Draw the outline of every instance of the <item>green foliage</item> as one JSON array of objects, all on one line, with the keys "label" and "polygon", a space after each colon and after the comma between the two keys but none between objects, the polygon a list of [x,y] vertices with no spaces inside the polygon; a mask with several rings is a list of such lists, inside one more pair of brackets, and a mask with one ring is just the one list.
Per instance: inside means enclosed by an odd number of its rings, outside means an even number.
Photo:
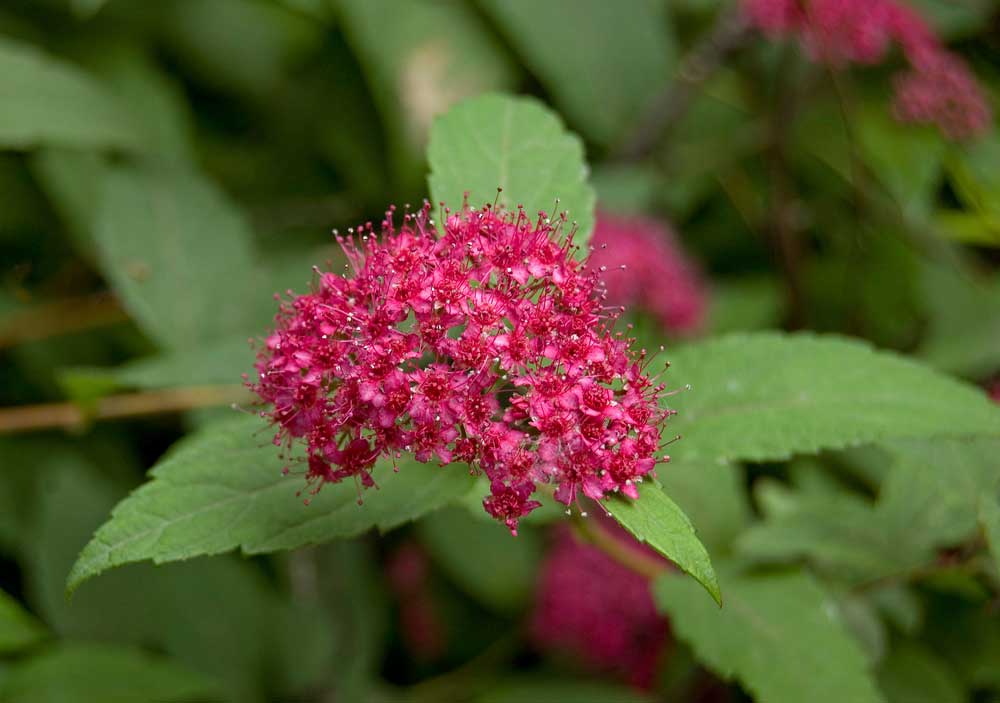
[{"label": "green foliage", "polygon": [[957,676],[943,660],[930,649],[913,642],[904,642],[893,648],[891,655],[880,665],[878,673],[878,681],[889,703],[963,703],[967,698],[961,683]]},{"label": "green foliage", "polygon": [[993,568],[995,577],[1000,580],[1000,501],[995,492],[992,496],[988,493],[980,497],[979,508],[979,520],[985,535],[993,561]]},{"label": "green foliage", "polygon": [[361,494],[351,481],[327,487],[304,504],[295,494],[305,489],[303,480],[283,476],[276,448],[263,440],[269,434],[256,418],[209,427],[185,440],[151,471],[152,479],[115,507],[111,520],[98,530],[73,567],[67,585],[71,591],[86,579],[114,566],[147,559],[160,563],[240,549],[246,553],[262,553],[355,536],[375,527],[385,532],[462,496],[473,485],[449,469],[404,460],[397,474],[386,464],[373,475],[380,488]]},{"label": "green foliage", "polygon": [[690,384],[692,389],[670,398],[670,405],[680,413],[669,424],[670,430],[683,436],[670,453],[678,461],[713,459],[781,460],[802,453],[892,439],[927,437],[1000,436],[1000,411],[976,390],[898,356],[877,350],[857,341],[832,337],[762,333],[754,335],[736,335],[682,347],[670,353],[671,368],[667,375],[675,386]]},{"label": "green foliage", "polygon": [[605,144],[621,138],[624,128],[634,125],[637,117],[673,70],[676,49],[665,5],[649,0],[628,0],[614,4],[593,0],[534,2],[527,0],[485,0],[482,4],[532,70],[545,85],[576,127],[593,140]]},{"label": "green foliage", "polygon": [[700,661],[724,678],[734,678],[755,697],[769,703],[798,703],[805,700],[824,703],[883,701],[868,670],[860,647],[847,633],[836,605],[812,577],[800,572],[751,576],[722,571],[720,582],[727,603],[720,609],[707,602],[692,584],[675,576],[663,576],[654,583],[654,593],[659,608],[670,616],[672,625],[678,636],[692,646]]},{"label": "green foliage", "polygon": [[[527,526],[520,526],[517,539],[512,539],[508,529],[492,520],[478,520],[461,508],[450,508],[434,512],[417,524],[418,534],[431,555],[458,585],[485,604],[501,612],[516,613],[527,606],[535,589],[537,572],[542,553],[540,535]],[[470,565],[472,554],[478,563]]]},{"label": "green foliage", "polygon": [[658,487],[645,484],[639,488],[639,499],[633,500],[622,497],[615,497],[603,504],[617,521],[641,542],[648,544],[700,583],[718,604],[722,605],[722,594],[707,551],[697,537],[693,525],[680,508]]},{"label": "green foliage", "polygon": [[45,633],[42,627],[31,615],[24,611],[17,601],[4,592],[0,590],[0,654],[14,652],[30,647],[45,638]]},{"label": "green foliage", "polygon": [[29,45],[3,38],[0,43],[0,91],[5,107],[0,118],[0,147],[22,149],[42,145],[136,149],[142,146],[141,134],[127,113],[109,92],[85,73],[77,68],[51,58]]},{"label": "green foliage", "polygon": [[520,703],[528,700],[534,703],[607,703],[612,700],[616,703],[648,703],[651,699],[630,688],[606,683],[559,679],[515,679],[497,682],[494,689],[476,698],[474,703]]},{"label": "green foliage", "polygon": [[217,695],[218,689],[212,681],[179,667],[164,659],[128,649],[91,644],[87,645],[63,645],[12,666],[0,682],[0,698],[10,703],[89,703],[96,701],[111,703],[131,703],[139,700],[173,702],[209,699]]},{"label": "green foliage", "polygon": [[[497,95],[488,95],[462,103],[434,122],[428,148],[430,174],[428,180],[433,203],[444,202],[454,211],[461,206],[464,193],[468,192],[470,206],[478,207],[495,199],[511,208],[522,205],[530,218],[540,211],[550,213],[568,212],[569,219],[577,223],[581,237],[578,241],[585,242],[593,226],[594,191],[587,181],[587,171],[582,143],[576,136],[567,132],[558,117],[535,100]],[[503,193],[497,194],[497,187],[503,188]]]}]

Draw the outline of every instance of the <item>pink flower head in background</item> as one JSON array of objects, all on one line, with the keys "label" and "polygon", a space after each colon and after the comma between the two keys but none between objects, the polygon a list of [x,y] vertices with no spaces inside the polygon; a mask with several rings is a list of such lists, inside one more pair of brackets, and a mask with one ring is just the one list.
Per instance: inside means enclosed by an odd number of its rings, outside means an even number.
[{"label": "pink flower head in background", "polygon": [[407,452],[419,461],[462,462],[488,477],[491,487],[483,508],[516,533],[518,520],[540,504],[531,498],[539,483],[553,484],[555,498],[569,506],[582,494],[597,501],[616,491],[636,499],[636,484],[668,457],[659,456],[661,426],[671,413],[658,403],[664,387],[646,373],[652,358],[631,348],[634,341],[612,331],[617,314],[607,314],[593,269],[574,258],[573,234],[561,237],[563,221],[487,207],[447,214],[439,235],[426,204],[419,213],[405,213],[401,228],[394,225],[392,208],[377,230],[369,223],[347,237],[337,236],[349,262],[343,275],[320,271],[313,292],[282,301],[275,325],[257,359],[258,380],[251,387],[271,409],[261,412],[277,426],[276,445],[304,444],[308,458],[306,476],[315,493],[325,484],[349,479],[366,488],[375,485],[372,470],[379,458],[397,459]]},{"label": "pink flower head in background", "polygon": [[923,18],[912,8],[895,0],[744,0],[744,8],[752,24],[770,36],[796,36],[812,59],[837,67],[852,64],[870,65],[882,61],[894,44],[899,47],[910,67],[895,79],[894,114],[900,121],[936,125],[948,139],[964,140],[982,133],[988,128],[992,118],[986,97],[965,62],[943,46]]},{"label": "pink flower head in background", "polygon": [[665,330],[682,334],[697,331],[703,323],[707,310],[707,287],[698,269],[685,254],[670,229],[654,219],[634,216],[619,216],[599,212],[592,242],[591,267],[597,270],[605,287],[609,304],[645,310],[654,315]]},{"label": "pink flower head in background", "polygon": [[[647,688],[653,683],[658,661],[667,641],[668,627],[665,619],[658,614],[646,578],[622,565],[596,547],[579,541],[567,527],[556,530],[556,540],[542,568],[531,626],[532,639],[543,649],[565,653],[580,659],[584,664],[619,675],[637,687]],[[610,521],[602,521],[602,529],[610,530],[626,549],[646,550]]]},{"label": "pink flower head in background", "polygon": [[985,387],[988,395],[993,402],[1000,404],[1000,379],[994,380]]},{"label": "pink flower head in background", "polygon": [[427,554],[414,542],[406,542],[397,547],[389,556],[386,565],[386,574],[390,588],[398,601],[401,633],[404,643],[413,655],[422,659],[435,659],[444,653],[446,646],[445,628],[435,606],[429,575],[430,567]]}]

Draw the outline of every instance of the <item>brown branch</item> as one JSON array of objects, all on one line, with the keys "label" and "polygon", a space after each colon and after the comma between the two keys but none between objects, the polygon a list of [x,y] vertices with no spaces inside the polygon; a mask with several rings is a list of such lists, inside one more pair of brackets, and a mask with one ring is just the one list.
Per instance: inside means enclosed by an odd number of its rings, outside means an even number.
[{"label": "brown branch", "polygon": [[249,392],[241,386],[231,385],[217,385],[158,390],[106,396],[97,400],[92,407],[85,407],[71,402],[51,403],[0,408],[0,434],[51,429],[80,429],[92,421],[116,419],[171,413],[248,401],[250,397]]},{"label": "brown branch", "polygon": [[19,309],[0,319],[0,349],[52,337],[92,329],[125,321],[129,318],[116,299],[106,292],[83,297],[45,302]]},{"label": "brown branch", "polygon": [[648,154],[658,145],[679,122],[695,99],[701,86],[717,72],[727,57],[742,46],[751,33],[751,27],[739,4],[734,4],[720,12],[711,30],[684,58],[676,74],[653,99],[635,130],[615,151],[616,161],[636,161]]}]

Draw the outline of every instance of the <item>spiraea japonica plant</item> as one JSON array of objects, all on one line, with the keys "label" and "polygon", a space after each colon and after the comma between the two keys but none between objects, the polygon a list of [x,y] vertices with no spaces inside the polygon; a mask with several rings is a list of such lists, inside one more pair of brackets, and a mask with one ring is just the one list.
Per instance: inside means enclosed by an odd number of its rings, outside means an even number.
[{"label": "spiraea japonica plant", "polygon": [[452,702],[978,703],[1000,699],[1000,335],[995,39],[998,10],[992,3],[927,0],[429,1],[188,0],[154,3],[13,0],[0,11],[0,227],[5,275],[0,295],[0,519],[0,701]]}]

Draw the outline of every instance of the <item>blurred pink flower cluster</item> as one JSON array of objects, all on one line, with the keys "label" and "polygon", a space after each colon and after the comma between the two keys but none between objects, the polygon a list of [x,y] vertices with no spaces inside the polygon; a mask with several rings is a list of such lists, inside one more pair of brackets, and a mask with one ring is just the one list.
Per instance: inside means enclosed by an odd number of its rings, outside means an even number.
[{"label": "blurred pink flower cluster", "polygon": [[423,549],[414,542],[405,542],[397,547],[389,556],[386,566],[386,572],[388,583],[399,604],[399,611],[401,635],[408,650],[416,657],[430,660],[438,657],[445,651],[446,639],[445,627],[435,607],[429,575],[430,569],[429,559]]},{"label": "blurred pink flower cluster", "polygon": [[[542,568],[531,628],[532,638],[540,648],[576,657],[585,665],[620,676],[637,687],[646,688],[652,685],[658,662],[667,642],[668,628],[666,620],[657,613],[646,577],[630,570],[596,547],[579,541],[567,526],[556,529],[554,544]],[[655,553],[640,545],[610,520],[600,520],[600,528],[612,533],[625,549],[642,550],[655,558]]]},{"label": "blurred pink flower cluster", "polygon": [[596,271],[574,257],[573,233],[561,237],[562,221],[487,207],[448,214],[439,235],[426,205],[418,214],[405,213],[401,228],[394,226],[392,209],[377,229],[369,224],[339,239],[350,265],[345,275],[321,272],[312,293],[282,301],[273,331],[257,358],[258,377],[252,388],[271,409],[262,412],[277,428],[276,445],[304,444],[308,457],[307,479],[315,489],[350,478],[366,488],[375,484],[370,472],[381,456],[394,461],[407,451],[419,461],[462,462],[486,474],[492,484],[483,508],[515,532],[519,519],[541,504],[531,498],[539,483],[554,484],[554,498],[570,506],[580,493],[596,501],[616,492],[637,498],[636,484],[667,458],[660,453],[660,427],[673,412],[659,405],[664,386],[647,372],[652,357],[632,349],[633,340],[611,330],[619,313],[604,306]]},{"label": "blurred pink flower cluster", "polygon": [[990,124],[992,117],[986,97],[965,62],[944,47],[924,20],[914,9],[895,0],[743,0],[745,9],[752,23],[762,31],[773,36],[797,36],[806,50],[815,60],[838,68],[850,63],[868,65],[881,62],[894,45],[900,48],[909,66],[895,78],[894,114],[902,121],[936,125],[948,139],[965,140],[983,132]]},{"label": "blurred pink flower cluster", "polygon": [[620,305],[629,309],[638,308],[651,313],[666,331],[679,334],[694,333],[702,326],[707,310],[707,286],[699,270],[687,256],[670,229],[656,220],[639,216],[623,216],[599,211],[591,245],[593,250],[590,266],[598,270],[610,304]]}]

